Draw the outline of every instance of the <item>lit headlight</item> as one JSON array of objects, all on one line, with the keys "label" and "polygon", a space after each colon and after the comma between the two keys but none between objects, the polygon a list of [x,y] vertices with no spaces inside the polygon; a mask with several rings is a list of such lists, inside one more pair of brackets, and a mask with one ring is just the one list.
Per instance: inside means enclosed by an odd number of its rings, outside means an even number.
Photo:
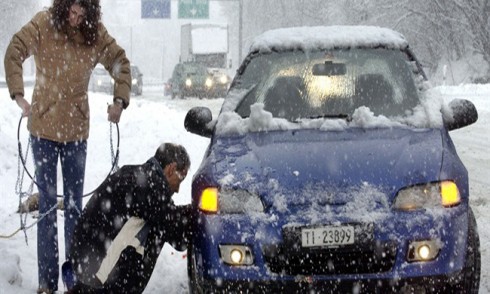
[{"label": "lit headlight", "polygon": [[228,81],[228,77],[224,75],[219,78],[221,79],[219,79],[222,84],[226,84]]},{"label": "lit headlight", "polygon": [[188,87],[192,86],[192,80],[189,78],[188,77],[185,81],[185,85]]},{"label": "lit headlight", "polygon": [[244,190],[238,190],[228,189],[218,190],[217,188],[211,187],[202,191],[199,207],[202,211],[210,213],[216,213],[218,212],[227,214],[251,212],[263,212],[264,208],[263,204],[259,196]]},{"label": "lit headlight", "polygon": [[213,80],[210,78],[206,78],[205,85],[207,88],[211,88],[213,85]]},{"label": "lit headlight", "polygon": [[441,181],[443,182],[432,183],[410,187],[400,190],[397,195],[393,208],[408,211],[424,208],[431,208],[444,206],[445,207],[451,207],[459,204],[461,200],[459,191],[455,183],[451,181]]},{"label": "lit headlight", "polygon": [[132,83],[133,85],[137,84],[137,79],[132,79]]},{"label": "lit headlight", "polygon": [[100,86],[102,85],[102,80],[97,80],[97,85]]}]

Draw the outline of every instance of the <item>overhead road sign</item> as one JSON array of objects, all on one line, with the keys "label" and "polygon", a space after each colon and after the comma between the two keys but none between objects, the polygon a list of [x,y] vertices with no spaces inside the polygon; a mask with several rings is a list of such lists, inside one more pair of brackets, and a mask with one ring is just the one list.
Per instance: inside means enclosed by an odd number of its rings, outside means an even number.
[{"label": "overhead road sign", "polygon": [[144,18],[170,18],[171,16],[171,0],[141,0],[141,17]]},{"label": "overhead road sign", "polygon": [[178,18],[204,19],[209,19],[209,0],[179,0],[178,7]]}]

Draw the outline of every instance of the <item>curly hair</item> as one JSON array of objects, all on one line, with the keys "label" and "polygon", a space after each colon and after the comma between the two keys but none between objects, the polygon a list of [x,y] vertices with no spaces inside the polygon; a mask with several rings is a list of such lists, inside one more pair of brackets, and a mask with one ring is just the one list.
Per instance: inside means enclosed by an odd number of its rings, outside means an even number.
[{"label": "curly hair", "polygon": [[79,26],[79,29],[84,38],[85,45],[90,46],[94,45],[97,41],[98,35],[98,28],[101,17],[101,12],[99,0],[54,0],[52,5],[49,9],[52,15],[53,24],[57,30],[66,32],[70,8],[74,4],[80,5],[85,11],[85,18]]}]

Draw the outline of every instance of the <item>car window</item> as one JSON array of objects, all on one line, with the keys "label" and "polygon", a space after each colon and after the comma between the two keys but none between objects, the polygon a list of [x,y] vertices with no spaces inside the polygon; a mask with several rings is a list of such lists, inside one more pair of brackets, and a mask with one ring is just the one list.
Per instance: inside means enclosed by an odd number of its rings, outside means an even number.
[{"label": "car window", "polygon": [[186,74],[195,75],[206,75],[207,73],[206,67],[203,66],[199,64],[189,64],[184,67],[184,71]]},{"label": "car window", "polygon": [[412,71],[408,60],[404,53],[398,50],[376,49],[352,49],[311,52],[306,53],[302,51],[276,52],[259,55],[251,59],[243,72],[237,79],[236,88],[242,88],[251,89],[238,105],[236,112],[243,117],[248,117],[250,113],[250,106],[258,102],[263,103],[265,110],[270,111],[274,117],[284,118],[293,121],[303,118],[350,116],[357,107],[366,106],[377,115],[393,116],[404,115],[407,109],[411,109],[419,103],[419,97],[415,85]]}]

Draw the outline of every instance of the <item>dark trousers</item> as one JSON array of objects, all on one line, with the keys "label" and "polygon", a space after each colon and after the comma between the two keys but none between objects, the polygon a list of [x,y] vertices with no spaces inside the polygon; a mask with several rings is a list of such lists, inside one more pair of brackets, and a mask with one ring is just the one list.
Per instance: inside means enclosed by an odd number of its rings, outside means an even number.
[{"label": "dark trousers", "polygon": [[59,275],[57,216],[56,208],[51,209],[57,205],[57,171],[58,159],[60,157],[63,183],[64,217],[65,259],[69,260],[70,242],[75,224],[81,214],[83,189],[87,148],[87,141],[60,143],[31,136],[32,147],[36,170],[35,177],[39,192],[39,214],[42,218],[37,225],[38,229],[38,241],[37,245],[38,263],[38,273],[39,287],[44,289],[57,290]]}]

